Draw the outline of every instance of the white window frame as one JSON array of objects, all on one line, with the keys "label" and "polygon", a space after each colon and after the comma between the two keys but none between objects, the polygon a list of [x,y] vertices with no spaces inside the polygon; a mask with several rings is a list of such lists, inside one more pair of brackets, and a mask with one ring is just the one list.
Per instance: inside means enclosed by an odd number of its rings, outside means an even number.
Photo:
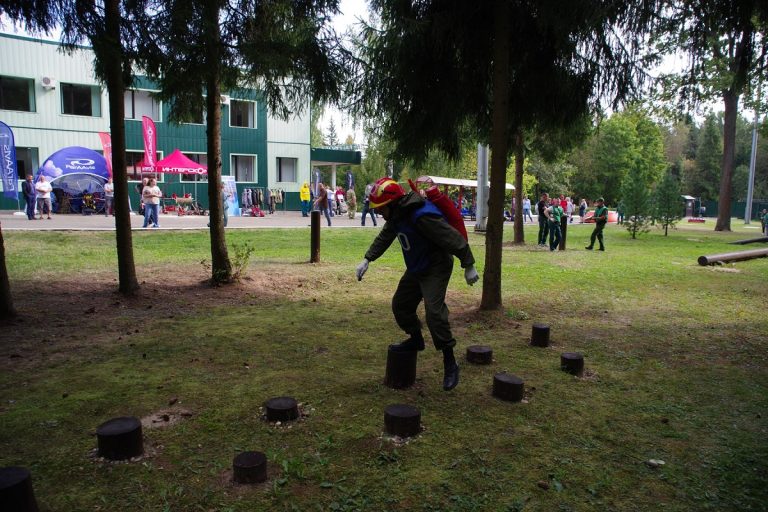
[{"label": "white window frame", "polygon": [[[257,102],[250,100],[236,99],[232,98],[228,106],[229,110],[229,125],[231,128],[252,129],[258,129],[258,115]],[[253,117],[253,126],[245,126],[233,125],[232,122],[233,117],[232,114],[232,107],[233,103],[250,103],[253,107],[252,113]]]},{"label": "white window frame", "polygon": [[[230,163],[229,175],[234,176],[237,183],[241,183],[258,184],[258,155],[254,154],[240,153],[230,153],[229,159]],[[254,163],[253,167],[253,171],[254,181],[241,181],[237,179],[237,171],[234,164],[234,157],[252,157]]]},{"label": "white window frame", "polygon": [[[124,115],[126,120],[142,121],[142,116],[147,114],[141,114],[137,115],[135,109],[135,102],[134,93],[146,93],[156,108],[153,107],[153,112],[148,117],[152,118],[154,122],[162,122],[162,102],[158,101],[151,97],[150,93],[158,91],[151,90],[130,88],[125,90],[124,99],[125,112]],[[131,95],[132,104],[131,111],[132,117],[128,117],[128,108],[126,104],[126,96],[130,93]]]},{"label": "white window frame", "polygon": [[[59,96],[60,102],[61,114],[67,116],[93,118],[100,118],[103,116],[102,99],[102,90],[100,86],[91,84],[83,84],[67,82],[60,84],[60,91]],[[85,114],[69,113],[64,111],[65,104],[64,93],[65,86],[81,87],[90,89],[91,114]],[[93,111],[96,106],[98,107],[98,115],[95,115]],[[98,100],[94,101],[96,97]]]},{"label": "white window frame", "polygon": [[[298,175],[299,159],[295,157],[276,157],[276,164],[275,168],[276,180],[279,183],[298,183]],[[294,162],[293,173],[293,180],[287,180],[283,179],[281,164],[281,160],[291,160]]]},{"label": "white window frame", "polygon": [[[185,183],[207,183],[208,179],[207,174],[181,174],[178,182]],[[207,168],[207,153],[203,152],[183,152],[184,155],[188,157],[191,155],[202,155],[206,157],[206,163],[204,164]],[[184,179],[188,177],[193,179]]]}]

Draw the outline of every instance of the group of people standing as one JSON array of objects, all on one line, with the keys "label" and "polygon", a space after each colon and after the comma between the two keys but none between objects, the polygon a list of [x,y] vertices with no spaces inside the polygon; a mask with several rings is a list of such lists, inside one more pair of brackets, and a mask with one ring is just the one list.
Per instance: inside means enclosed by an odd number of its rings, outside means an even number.
[{"label": "group of people standing", "polygon": [[[51,199],[52,187],[44,175],[40,174],[36,183],[31,175],[27,175],[25,181],[22,185],[22,191],[24,195],[26,204],[26,213],[29,220],[42,220],[44,213],[47,213],[47,219],[52,219]],[[35,207],[40,216],[35,218]]]},{"label": "group of people standing", "polygon": [[[317,188],[317,195],[312,199],[312,191],[308,183],[304,182],[299,192],[302,216],[309,216],[310,208],[320,211],[326,218],[328,227],[332,225],[331,217],[345,213],[342,205],[346,205],[346,212],[349,219],[355,219],[357,206],[357,195],[352,187],[345,192],[341,186],[337,186],[335,191],[319,182]],[[365,195],[362,206],[362,218],[361,225],[365,226],[366,218],[369,214],[375,227],[377,222],[374,210],[370,207],[369,194],[374,184],[369,184],[365,190]]]},{"label": "group of people standing", "polygon": [[153,228],[159,228],[159,217],[160,201],[163,195],[158,186],[155,178],[148,178],[144,177],[139,185],[138,183],[136,187],[140,195],[142,203],[144,219],[143,228],[147,228],[151,222]]},{"label": "group of people standing", "polygon": [[[574,204],[570,199],[562,195],[558,198],[549,198],[548,193],[543,193],[540,200],[537,204],[538,222],[539,222],[538,245],[545,247],[549,246],[550,251],[554,251],[559,245],[562,239],[561,220],[564,214],[568,216],[569,223],[573,223]],[[590,238],[590,244],[584,249],[593,250],[596,239],[599,243],[599,250],[605,251],[603,232],[608,216],[608,209],[605,207],[603,197],[596,200],[596,208],[594,213],[595,227]],[[586,200],[582,198],[579,207],[579,214],[582,224],[588,207]],[[549,236],[549,243],[546,242]]]}]

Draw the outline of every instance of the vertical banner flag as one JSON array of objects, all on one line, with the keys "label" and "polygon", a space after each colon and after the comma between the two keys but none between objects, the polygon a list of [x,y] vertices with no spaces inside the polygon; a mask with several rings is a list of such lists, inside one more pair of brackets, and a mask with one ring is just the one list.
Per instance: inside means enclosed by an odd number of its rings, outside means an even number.
[{"label": "vertical banner flag", "polygon": [[346,174],[346,189],[348,190],[354,188],[354,186],[355,182],[353,173],[351,171],[347,171]]},{"label": "vertical banner flag", "polygon": [[99,132],[99,136],[102,144],[103,150],[103,155],[106,161],[108,171],[110,176],[112,176],[112,155],[111,134],[104,132]]},{"label": "vertical banner flag", "polygon": [[2,179],[5,197],[10,198],[18,199],[17,170],[16,153],[13,133],[8,125],[0,121],[0,170],[2,173]]},{"label": "vertical banner flag", "polygon": [[313,172],[313,193],[314,197],[318,197],[318,187],[320,182],[321,176],[319,169],[315,168]]},{"label": "vertical banner flag", "polygon": [[235,176],[227,175],[222,175],[221,178],[223,186],[223,190],[222,193],[229,196],[227,200],[229,211],[228,215],[233,216],[240,216],[241,212],[239,205],[239,201],[236,187]]},{"label": "vertical banner flag", "polygon": [[151,167],[153,171],[156,163],[156,154],[157,150],[156,145],[156,134],[155,125],[152,119],[146,116],[142,116],[142,122],[144,145],[144,168]]}]

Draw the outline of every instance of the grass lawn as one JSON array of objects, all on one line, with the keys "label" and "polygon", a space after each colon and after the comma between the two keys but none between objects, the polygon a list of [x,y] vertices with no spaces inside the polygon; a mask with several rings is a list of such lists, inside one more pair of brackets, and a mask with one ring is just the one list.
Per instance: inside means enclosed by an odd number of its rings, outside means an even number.
[{"label": "grass lawn", "polygon": [[[403,339],[391,314],[390,300],[404,265],[397,245],[372,265],[361,283],[353,271],[377,231],[354,229],[323,230],[320,264],[309,265],[309,229],[228,231],[231,256],[247,242],[255,248],[241,283],[213,290],[206,285],[207,233],[134,231],[134,252],[142,292],[137,299],[117,295],[114,233],[4,232],[12,291],[21,319],[0,327],[0,466],[21,465],[31,470],[37,500],[43,511],[255,511],[260,510],[573,511],[735,511],[768,510],[768,328],[766,321],[768,258],[715,267],[699,267],[697,256],[755,248],[726,242],[760,235],[734,221],[735,233],[714,233],[712,225],[682,225],[665,238],[657,229],[635,240],[615,225],[606,229],[607,253],[584,251],[591,226],[571,225],[567,252],[551,252],[533,247],[536,226],[526,227],[527,246],[504,246],[503,312],[477,312],[481,288],[466,286],[458,264],[447,296],[463,372],[457,390],[443,392],[441,356],[428,348],[419,355],[416,386],[396,391],[382,385],[387,344]],[[96,458],[96,426],[117,415],[145,418],[143,458],[117,464]],[[412,404],[421,409],[423,433],[403,443],[383,435],[383,410],[392,403]],[[231,483],[232,457],[245,449],[267,453],[269,481],[252,487]],[[264,421],[262,405],[268,398],[293,395],[304,411],[299,421],[277,425]],[[513,405],[490,396],[494,374],[505,370],[525,380],[526,401]],[[587,371],[582,379],[559,371],[560,352],[583,352]],[[472,366],[462,360],[467,345],[490,345],[495,353],[492,366]],[[532,323],[550,324],[552,347],[529,347]],[[481,274],[485,253],[482,235],[469,234]],[[649,459],[664,460],[662,467],[648,467]]]}]

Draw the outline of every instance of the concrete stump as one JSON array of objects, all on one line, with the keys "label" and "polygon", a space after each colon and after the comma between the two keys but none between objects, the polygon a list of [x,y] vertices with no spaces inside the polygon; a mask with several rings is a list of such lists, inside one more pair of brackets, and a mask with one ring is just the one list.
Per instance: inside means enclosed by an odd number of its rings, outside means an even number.
[{"label": "concrete stump", "polygon": [[123,460],[138,456],[143,453],[143,442],[141,422],[137,417],[118,417],[109,420],[98,426],[96,431],[98,440],[98,455],[107,459],[114,460]]},{"label": "concrete stump", "polygon": [[385,430],[388,434],[404,437],[410,437],[419,433],[421,429],[420,424],[420,412],[418,408],[409,405],[401,404],[394,404],[386,407],[384,416]]},{"label": "concrete stump", "polygon": [[38,512],[38,507],[33,492],[30,472],[26,469],[22,467],[11,466],[11,467],[0,468],[0,510],[11,512]]},{"label": "concrete stump", "polygon": [[491,347],[482,345],[475,345],[467,347],[466,357],[467,361],[474,364],[485,365],[492,363],[493,353]]},{"label": "concrete stump", "polygon": [[530,344],[537,347],[546,347],[549,345],[550,333],[550,327],[545,324],[533,324],[532,329],[531,341]]},{"label": "concrete stump", "polygon": [[495,374],[494,378],[492,395],[495,397],[505,401],[514,402],[518,402],[522,400],[524,395],[524,381],[520,378],[514,375],[504,372]]},{"label": "concrete stump", "polygon": [[267,477],[267,470],[266,457],[264,453],[256,451],[247,451],[241,453],[234,457],[233,462],[233,478],[235,482],[242,484],[260,483],[266,481]]},{"label": "concrete stump", "polygon": [[266,416],[268,421],[289,421],[297,419],[299,416],[297,401],[291,397],[277,397],[269,399],[265,402]]},{"label": "concrete stump", "polygon": [[418,351],[409,351],[401,352],[388,349],[386,368],[384,383],[387,387],[398,389],[403,389],[411,387],[415,382],[416,377],[417,355]]},{"label": "concrete stump", "polygon": [[573,375],[581,375],[584,367],[584,362],[582,354],[574,352],[565,352],[561,354],[561,370],[562,370]]}]

